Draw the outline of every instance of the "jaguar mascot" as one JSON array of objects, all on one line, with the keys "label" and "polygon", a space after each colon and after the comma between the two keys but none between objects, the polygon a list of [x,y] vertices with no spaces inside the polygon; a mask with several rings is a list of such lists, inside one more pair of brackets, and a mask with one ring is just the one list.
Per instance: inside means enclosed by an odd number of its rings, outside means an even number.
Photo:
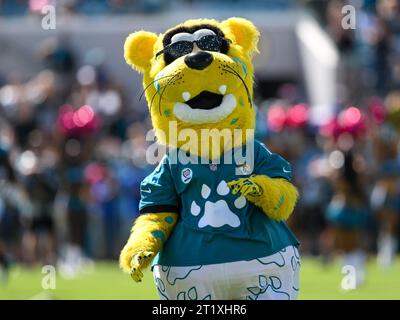
[{"label": "jaguar mascot", "polygon": [[[252,101],[253,85],[253,69],[251,57],[257,50],[259,32],[250,20],[234,17],[221,22],[210,19],[189,20],[170,29],[159,35],[144,31],[134,32],[127,37],[124,48],[124,56],[130,66],[143,75],[143,85],[158,143],[167,147],[167,152],[153,172],[141,182],[140,214],[133,225],[131,234],[120,256],[120,266],[137,282],[141,281],[145,269],[151,266],[160,299],[243,299],[252,300],[275,299],[296,299],[298,294],[300,261],[298,250],[299,243],[285,222],[293,211],[298,197],[297,189],[290,183],[292,172],[290,164],[278,155],[273,153],[262,143],[253,138],[256,111]],[[223,143],[214,135],[223,131]]]}]

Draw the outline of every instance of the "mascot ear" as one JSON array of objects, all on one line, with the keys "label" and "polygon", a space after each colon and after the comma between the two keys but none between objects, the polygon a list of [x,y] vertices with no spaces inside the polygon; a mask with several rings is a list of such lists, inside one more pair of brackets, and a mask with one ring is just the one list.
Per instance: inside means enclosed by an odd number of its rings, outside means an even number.
[{"label": "mascot ear", "polygon": [[138,31],[129,35],[125,41],[124,48],[124,55],[126,62],[139,72],[143,73],[150,68],[150,62],[153,56],[154,45],[158,38],[157,35],[151,32],[142,31]]},{"label": "mascot ear", "polygon": [[234,17],[226,20],[222,22],[222,28],[225,29],[233,35],[237,44],[243,48],[248,55],[250,55],[255,52],[258,52],[257,45],[259,38],[259,32],[255,26],[252,22],[243,18]]}]

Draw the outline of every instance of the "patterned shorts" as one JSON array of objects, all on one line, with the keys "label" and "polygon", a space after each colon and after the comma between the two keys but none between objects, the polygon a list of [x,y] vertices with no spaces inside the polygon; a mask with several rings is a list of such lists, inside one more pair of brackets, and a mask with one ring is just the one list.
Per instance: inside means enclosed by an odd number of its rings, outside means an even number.
[{"label": "patterned shorts", "polygon": [[206,265],[183,267],[175,267],[155,265],[153,271],[157,289],[160,299],[165,300],[288,300],[297,298],[299,290],[299,280],[300,258],[297,248],[293,246],[289,246],[274,254],[269,256],[248,261],[243,261]]}]

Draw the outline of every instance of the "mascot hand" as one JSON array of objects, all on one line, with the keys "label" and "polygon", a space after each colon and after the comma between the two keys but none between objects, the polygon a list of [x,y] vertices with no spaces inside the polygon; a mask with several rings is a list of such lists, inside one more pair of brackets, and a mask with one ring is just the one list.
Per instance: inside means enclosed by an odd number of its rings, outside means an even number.
[{"label": "mascot hand", "polygon": [[227,183],[227,185],[231,190],[232,188],[232,194],[235,195],[239,193],[245,197],[250,201],[254,202],[255,198],[257,198],[263,195],[264,194],[264,190],[263,189],[258,183],[254,181],[254,175],[247,178],[241,178]]},{"label": "mascot hand", "polygon": [[148,213],[139,215],[136,220],[132,228],[131,234],[127,242],[121,252],[119,262],[123,271],[130,274],[133,280],[139,283],[144,274],[141,272],[150,266],[155,255],[160,252],[165,242],[171,233],[177,221],[178,215],[175,213]]},{"label": "mascot hand", "polygon": [[263,175],[252,175],[252,176],[231,181],[227,184],[232,190],[232,194],[234,195],[239,193],[245,197],[246,199],[262,209],[266,215],[275,220],[286,220],[293,211],[297,201],[298,193],[296,187],[287,180],[282,178],[273,178]]},{"label": "mascot hand", "polygon": [[144,265],[145,262],[153,258],[154,254],[154,252],[148,251],[140,251],[132,257],[131,264],[131,269],[130,274],[132,279],[136,282],[141,282],[143,277],[142,269]]}]

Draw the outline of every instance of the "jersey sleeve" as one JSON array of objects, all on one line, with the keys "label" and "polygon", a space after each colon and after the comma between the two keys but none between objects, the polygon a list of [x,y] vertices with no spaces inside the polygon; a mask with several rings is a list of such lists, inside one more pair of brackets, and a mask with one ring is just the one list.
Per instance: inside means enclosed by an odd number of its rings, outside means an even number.
[{"label": "jersey sleeve", "polygon": [[169,212],[180,213],[180,201],[176,191],[167,157],[164,158],[151,174],[146,177],[141,183],[140,188],[141,199],[139,203],[139,209],[140,213],[148,213]]},{"label": "jersey sleeve", "polygon": [[272,178],[282,178],[286,179],[291,182],[292,178],[292,169],[290,163],[281,156],[270,151],[263,143],[259,143],[256,154],[255,173],[256,174],[266,175]]}]

